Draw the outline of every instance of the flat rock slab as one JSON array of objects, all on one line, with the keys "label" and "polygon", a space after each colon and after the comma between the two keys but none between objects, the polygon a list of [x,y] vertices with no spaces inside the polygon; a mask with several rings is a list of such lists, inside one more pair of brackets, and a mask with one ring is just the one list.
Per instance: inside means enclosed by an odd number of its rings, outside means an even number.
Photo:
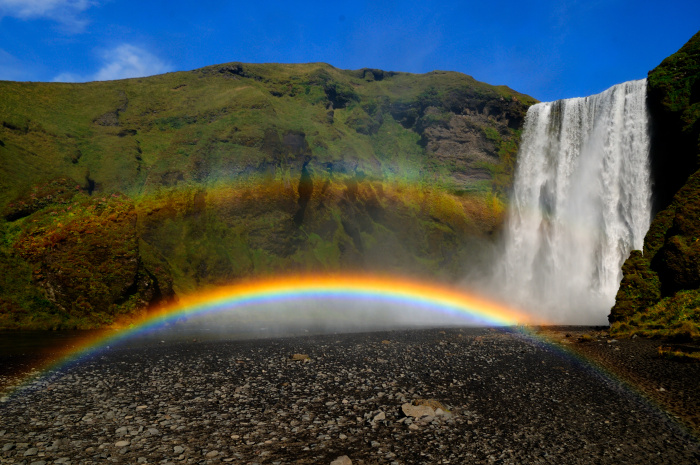
[{"label": "flat rock slab", "polygon": [[[511,333],[488,329],[462,329],[394,331],[243,341],[174,341],[142,346],[116,346],[32,384],[0,404],[0,463],[28,462],[27,457],[39,456],[46,464],[69,456],[72,463],[189,463],[330,464],[346,455],[352,464],[518,463],[615,464],[691,464],[700,462],[699,441],[678,425],[673,418],[642,399],[639,395],[559,349]],[[414,405],[431,398],[450,412],[439,413],[429,405]],[[289,363],[290,353],[309,355],[307,363]],[[433,412],[418,419],[412,408],[428,408]]]},{"label": "flat rock slab", "polygon": [[434,409],[426,405],[413,405],[409,403],[404,403],[401,407],[403,414],[410,417],[419,418],[426,416],[434,417],[436,414]]}]

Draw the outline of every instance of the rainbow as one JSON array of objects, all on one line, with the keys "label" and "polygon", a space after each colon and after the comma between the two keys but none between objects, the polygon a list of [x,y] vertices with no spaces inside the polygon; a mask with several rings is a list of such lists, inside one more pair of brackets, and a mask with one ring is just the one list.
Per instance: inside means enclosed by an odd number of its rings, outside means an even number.
[{"label": "rainbow", "polygon": [[[534,321],[530,315],[483,297],[453,287],[407,278],[384,276],[341,274],[275,277],[252,280],[183,297],[178,302],[150,310],[149,314],[126,328],[106,330],[87,336],[81,341],[63,350],[58,356],[33,369],[30,374],[8,386],[0,387],[0,400],[6,401],[26,388],[30,390],[39,385],[53,373],[96,354],[112,345],[144,333],[158,329],[184,318],[244,309],[255,310],[255,305],[278,304],[280,313],[285,311],[285,303],[296,300],[316,299],[322,302],[362,302],[408,306],[426,311],[465,317],[465,322],[477,322],[487,326],[519,326],[515,333],[534,343],[552,348],[564,357],[578,361],[593,374],[609,379],[636,396],[650,410],[663,412],[664,408],[632,384],[600,365],[528,328],[531,324],[547,324],[541,321]],[[681,431],[688,432],[683,424],[672,422]]]},{"label": "rainbow", "polygon": [[[505,305],[453,287],[402,277],[349,274],[331,275],[300,275],[257,279],[218,288],[182,297],[175,303],[153,309],[144,317],[131,323],[128,328],[104,330],[87,336],[80,341],[60,351],[53,359],[34,369],[33,374],[44,374],[77,362],[107,347],[132,337],[162,328],[173,322],[207,314],[224,314],[231,311],[245,309],[254,310],[256,305],[277,304],[280,312],[284,311],[284,304],[296,300],[311,299],[330,303],[326,312],[333,313],[333,302],[359,302],[378,305],[385,304],[465,318],[465,323],[499,326],[523,325],[533,323],[530,316]],[[14,392],[32,379],[26,379],[10,387],[9,393]]]},{"label": "rainbow", "polygon": [[240,307],[306,299],[325,300],[358,301],[404,305],[447,314],[460,315],[489,326],[506,326],[531,323],[530,316],[499,303],[456,288],[405,278],[346,274],[342,275],[320,275],[292,276],[263,279],[220,288],[183,298],[175,304],[155,311],[137,325],[141,327],[154,327],[175,319],[209,313],[217,313]]}]

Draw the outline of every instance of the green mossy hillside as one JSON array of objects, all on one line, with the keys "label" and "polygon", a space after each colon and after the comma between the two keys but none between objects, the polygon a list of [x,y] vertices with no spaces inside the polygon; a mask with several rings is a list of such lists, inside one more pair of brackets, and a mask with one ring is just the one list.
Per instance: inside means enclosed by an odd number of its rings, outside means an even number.
[{"label": "green mossy hillside", "polygon": [[533,99],[502,86],[490,86],[458,73],[438,71],[422,75],[367,69],[348,71],[321,64],[229,64],[145,78],[80,84],[0,82],[0,233],[0,328],[89,328],[129,322],[157,303],[252,276],[297,272],[372,271],[435,276],[446,281],[479,269],[490,257],[492,238],[500,227],[524,116]]},{"label": "green mossy hillside", "polygon": [[[307,160],[314,169],[345,173],[361,172],[384,178],[438,181],[457,189],[490,189],[489,183],[474,183],[472,179],[491,179],[478,165],[485,161],[499,167],[501,146],[519,138],[516,132],[532,99],[504,87],[489,86],[457,72],[436,72],[420,75],[373,70],[343,71],[324,64],[282,65],[259,65],[234,63],[146,78],[78,84],[0,82],[0,176],[10,181],[0,186],[0,207],[21,195],[29,186],[60,177],[75,179],[87,188],[107,192],[119,191],[132,196],[188,181],[209,183],[263,173],[271,176],[288,171],[298,174]],[[482,126],[494,127],[498,133],[497,140],[479,136],[480,151],[472,143],[470,159],[450,157],[453,166],[445,166],[434,152],[425,148],[431,142],[431,128],[449,126],[452,120],[466,121],[464,131],[482,134]],[[470,170],[479,174],[469,177]]]},{"label": "green mossy hillside", "polygon": [[[290,273],[353,271],[388,272],[431,277],[447,281],[484,266],[491,259],[492,235],[499,229],[505,206],[495,194],[456,194],[427,186],[352,178],[337,179],[310,177],[311,185],[302,210],[301,194],[304,188],[290,179],[250,180],[205,188],[200,185],[162,189],[156,194],[133,199],[121,194],[91,195],[73,185],[76,192],[70,197],[56,197],[56,201],[14,222],[3,222],[1,254],[3,273],[0,325],[5,328],[93,328],[117,323],[124,324],[141,315],[152,304],[253,276]],[[48,184],[74,184],[60,180]]]}]

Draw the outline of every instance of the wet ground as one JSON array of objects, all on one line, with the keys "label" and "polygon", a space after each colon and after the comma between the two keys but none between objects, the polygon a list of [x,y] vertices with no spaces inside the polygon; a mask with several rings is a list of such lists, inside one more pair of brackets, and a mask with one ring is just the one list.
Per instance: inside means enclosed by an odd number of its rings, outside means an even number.
[{"label": "wet ground", "polygon": [[[640,393],[700,436],[700,363],[696,360],[689,359],[670,360],[659,355],[659,348],[678,350],[685,353],[700,352],[700,344],[688,342],[671,342],[654,339],[636,338],[615,339],[603,331],[589,331],[571,327],[559,329],[550,328],[539,333],[591,361],[620,380],[633,390]],[[584,342],[578,340],[584,334],[591,339]]]},{"label": "wet ground", "polygon": [[0,403],[0,463],[188,463],[327,464],[344,455],[354,464],[521,463],[691,464],[700,462],[700,442],[682,423],[697,417],[699,364],[670,362],[655,356],[654,341],[630,340],[610,343],[602,339],[574,346],[611,365],[622,365],[630,372],[643,370],[639,383],[681,399],[678,408],[695,410],[678,420],[641,394],[558,348],[516,334],[489,329],[454,328],[298,337],[249,341],[157,341],[112,348],[36,383]]}]

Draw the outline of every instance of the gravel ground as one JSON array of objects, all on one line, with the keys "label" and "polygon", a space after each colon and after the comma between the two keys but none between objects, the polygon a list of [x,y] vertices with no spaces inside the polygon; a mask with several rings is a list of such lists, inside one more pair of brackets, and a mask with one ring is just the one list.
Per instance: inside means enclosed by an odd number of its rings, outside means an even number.
[{"label": "gravel ground", "polygon": [[[547,336],[588,359],[592,360],[624,381],[669,412],[698,435],[700,435],[700,364],[696,361],[670,360],[660,357],[658,352],[659,346],[686,351],[700,351],[698,344],[665,342],[657,340],[641,338],[615,339],[609,336],[606,331],[585,331],[570,328],[557,331],[552,329],[542,332]],[[577,344],[578,338],[584,334],[594,337],[592,341]]]},{"label": "gravel ground", "polygon": [[51,463],[169,463],[328,464],[345,455],[355,464],[436,464],[440,463],[677,464],[700,462],[700,443],[666,414],[625,387],[556,348],[514,334],[488,329],[452,329],[311,336],[251,341],[174,341],[115,347],[34,384],[0,404],[0,463],[46,464]]}]

